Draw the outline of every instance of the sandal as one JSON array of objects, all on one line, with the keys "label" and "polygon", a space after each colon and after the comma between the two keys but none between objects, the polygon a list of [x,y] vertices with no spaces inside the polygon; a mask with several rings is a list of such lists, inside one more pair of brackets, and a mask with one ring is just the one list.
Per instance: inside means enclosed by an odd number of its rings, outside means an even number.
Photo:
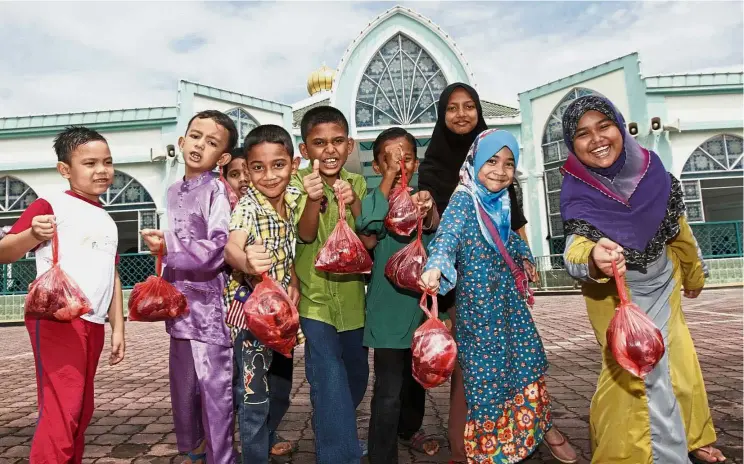
[{"label": "sandal", "polygon": [[271,445],[270,454],[273,457],[278,457],[287,456],[291,455],[298,450],[299,446],[297,442],[292,442],[278,435],[277,434],[275,442]]},{"label": "sandal", "polygon": [[419,430],[412,435],[410,439],[399,438],[401,443],[416,451],[423,453],[429,456],[434,456],[439,452],[440,448],[439,441],[434,437],[425,434],[423,430]]},{"label": "sandal", "polygon": [[[711,445],[699,448],[689,453],[689,457],[694,464],[705,464],[710,463],[725,462],[726,458],[719,449],[715,448]],[[705,453],[705,457],[701,456],[701,453]],[[723,458],[723,461],[719,460],[719,458]],[[709,460],[712,458],[714,460]]]},{"label": "sandal", "polygon": [[[578,457],[572,447],[568,443],[564,435],[556,430],[556,433],[560,434],[561,440],[559,443],[550,443],[547,439],[547,432],[543,440],[548,447],[550,452],[554,459],[564,464],[573,464],[578,462]],[[568,450],[563,446],[568,444]]]},{"label": "sandal", "polygon": [[198,453],[196,453],[192,451],[193,452],[188,452],[186,456],[189,460],[191,464],[196,464],[205,463],[206,461],[206,456],[207,456],[206,452]]}]

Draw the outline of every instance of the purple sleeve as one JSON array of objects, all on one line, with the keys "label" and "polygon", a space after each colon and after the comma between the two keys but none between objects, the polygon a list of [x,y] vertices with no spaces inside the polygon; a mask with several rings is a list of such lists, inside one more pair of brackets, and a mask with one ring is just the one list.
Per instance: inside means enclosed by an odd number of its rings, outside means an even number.
[{"label": "purple sleeve", "polygon": [[171,230],[164,231],[167,256],[167,266],[175,270],[202,271],[216,271],[224,266],[224,248],[227,242],[230,213],[230,206],[227,197],[221,188],[212,193],[207,220],[207,238],[198,240],[187,238],[181,239]]}]

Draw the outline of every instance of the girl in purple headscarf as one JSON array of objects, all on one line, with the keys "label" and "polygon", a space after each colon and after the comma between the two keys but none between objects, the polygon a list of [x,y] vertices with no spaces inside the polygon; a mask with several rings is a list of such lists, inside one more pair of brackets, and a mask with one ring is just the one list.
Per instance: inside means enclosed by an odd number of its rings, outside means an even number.
[{"label": "girl in purple headscarf", "polygon": [[[719,450],[711,446],[716,440],[702,376],[694,346],[681,309],[681,288],[687,298],[697,298],[704,285],[703,264],[699,258],[697,243],[685,218],[681,186],[678,180],[668,173],[657,155],[641,147],[626,131],[623,117],[608,100],[595,95],[577,98],[563,115],[564,140],[570,153],[562,169],[564,176],[561,194],[561,212],[567,239],[564,257],[568,273],[582,282],[589,318],[602,349],[603,366],[590,410],[590,424],[594,463],[652,464],[659,463],[721,462],[725,459]],[[624,275],[634,302],[646,312],[663,334],[667,352],[645,380],[632,375],[619,366],[607,348],[606,331],[618,301],[615,283],[610,283],[613,261],[617,263],[619,274]]]}]

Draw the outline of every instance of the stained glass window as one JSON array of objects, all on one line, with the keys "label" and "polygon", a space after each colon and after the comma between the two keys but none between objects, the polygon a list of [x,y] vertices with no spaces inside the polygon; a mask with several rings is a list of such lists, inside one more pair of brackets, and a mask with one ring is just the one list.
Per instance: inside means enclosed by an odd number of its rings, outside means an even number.
[{"label": "stained glass window", "polygon": [[437,102],[442,91],[447,85],[446,79],[438,65],[424,49],[404,34],[397,34],[381,47],[372,58],[365,70],[357,92],[355,113],[356,125],[360,127],[415,124],[436,122],[437,117]]},{"label": "stained glass window", "polygon": [[235,108],[226,112],[226,113],[234,122],[238,130],[238,146],[242,146],[245,138],[251,130],[260,124],[247,112],[241,108]]},{"label": "stained glass window", "polygon": [[112,184],[106,192],[100,196],[100,200],[104,207],[114,207],[122,205],[135,205],[150,206],[154,207],[154,203],[152,198],[145,188],[136,180],[130,176],[117,170],[114,175],[114,179]]},{"label": "stained glass window", "polygon": [[728,171],[742,171],[742,158],[744,151],[743,139],[737,136],[726,134],[721,134],[707,140],[696,149],[688,159],[683,168],[683,174]]},{"label": "stained glass window", "polygon": [[[588,95],[600,95],[592,90],[584,88],[574,88],[558,103],[546,122],[542,140],[542,148],[545,173],[545,184],[551,237],[560,237],[564,235],[559,206],[562,177],[558,169],[568,157],[568,149],[563,140],[562,117],[568,106],[577,98]],[[562,253],[563,250],[555,250],[551,253]]]},{"label": "stained glass window", "polygon": [[29,186],[19,179],[7,176],[4,176],[0,178],[0,213],[11,212],[21,212],[27,208],[32,202],[38,198],[35,192]]}]

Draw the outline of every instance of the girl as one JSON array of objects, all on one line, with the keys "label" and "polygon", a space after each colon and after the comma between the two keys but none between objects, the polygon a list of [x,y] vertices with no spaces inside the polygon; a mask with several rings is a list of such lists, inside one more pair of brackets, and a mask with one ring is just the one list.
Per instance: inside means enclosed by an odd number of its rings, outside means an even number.
[{"label": "girl", "polygon": [[[608,100],[594,95],[576,99],[563,115],[564,140],[571,153],[562,169],[564,174],[561,196],[561,211],[567,242],[564,256],[567,270],[573,277],[582,281],[590,321],[603,352],[603,366],[590,410],[593,462],[638,464],[655,463],[688,463],[688,453],[695,462],[721,462],[725,459],[720,451],[710,446],[716,439],[702,376],[694,346],[682,313],[680,290],[689,298],[696,298],[704,286],[704,273],[696,242],[686,221],[680,183],[665,168],[657,155],[642,148],[626,131],[623,117]],[[635,377],[620,367],[607,349],[606,331],[618,301],[614,283],[609,283],[613,261],[617,261],[619,273],[625,276],[634,301],[651,317],[664,336],[666,353],[654,370],[644,379]]]},{"label": "girl", "polygon": [[[478,94],[471,86],[463,83],[453,83],[444,89],[440,97],[438,107],[438,117],[431,140],[419,169],[419,190],[430,192],[438,209],[439,215],[443,214],[451,196],[458,184],[458,174],[468,152],[476,137],[487,128]],[[451,384],[448,435],[452,461],[458,463],[466,461],[463,439],[467,408],[463,386],[461,369],[457,365],[452,375]],[[514,182],[507,188],[512,207],[511,226],[526,241],[525,226],[527,222],[523,214]],[[450,310],[450,318],[455,319],[454,308],[455,290],[439,298],[439,307],[444,311]]]},{"label": "girl", "polygon": [[525,301],[525,286],[519,292],[512,272],[519,273],[522,265],[528,273],[534,271],[532,256],[526,243],[510,229],[510,201],[506,191],[513,178],[519,155],[518,141],[509,133],[501,130],[487,130],[479,135],[470,150],[460,171],[460,184],[451,199],[430,249],[430,256],[421,279],[422,288],[427,292],[444,294],[451,290],[459,279],[456,297],[458,358],[463,374],[468,411],[465,433],[465,449],[469,463],[507,463],[526,459],[544,439],[555,458],[564,463],[577,463],[577,455],[563,436],[552,426],[549,397],[546,390],[544,376],[548,366],[542,343]]}]

